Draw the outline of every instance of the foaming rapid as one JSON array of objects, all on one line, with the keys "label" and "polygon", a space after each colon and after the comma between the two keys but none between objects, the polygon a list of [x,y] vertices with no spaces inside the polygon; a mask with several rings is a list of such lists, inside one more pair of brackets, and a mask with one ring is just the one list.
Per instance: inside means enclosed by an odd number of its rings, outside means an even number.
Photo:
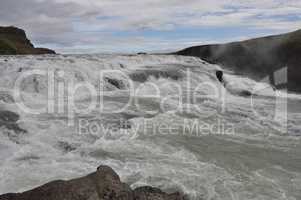
[{"label": "foaming rapid", "polygon": [[[267,83],[259,83],[250,79],[224,72],[224,84],[216,76],[216,70],[224,71],[220,66],[209,64],[200,59],[191,57],[156,55],[60,55],[46,56],[12,56],[0,57],[0,151],[0,193],[19,192],[27,190],[53,180],[73,178],[90,173],[101,164],[109,165],[121,175],[122,180],[128,183],[134,188],[145,185],[151,185],[167,191],[182,191],[189,199],[246,200],[250,199],[279,200],[301,200],[301,147],[300,136],[301,112],[298,110],[301,104],[299,95],[291,95],[286,99],[285,94],[275,90]],[[19,116],[18,121],[5,117],[2,111],[9,111]]]}]

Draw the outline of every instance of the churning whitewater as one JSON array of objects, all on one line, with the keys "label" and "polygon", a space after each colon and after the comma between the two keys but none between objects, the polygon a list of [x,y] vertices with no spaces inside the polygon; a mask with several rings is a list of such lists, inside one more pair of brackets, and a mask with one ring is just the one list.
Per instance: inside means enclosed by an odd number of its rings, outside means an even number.
[{"label": "churning whitewater", "polygon": [[[197,58],[190,57],[158,55],[45,55],[43,56],[0,56],[0,128],[0,193],[22,192],[56,179],[69,179],[88,174],[100,165],[109,165],[121,175],[122,180],[134,188],[145,185],[151,185],[167,191],[182,191],[189,199],[220,200],[301,200],[301,131],[300,96],[291,94],[287,101],[284,97],[285,93],[276,92],[266,81],[260,82],[239,76],[216,65],[211,65]],[[223,71],[223,75],[217,76],[217,71]]]}]

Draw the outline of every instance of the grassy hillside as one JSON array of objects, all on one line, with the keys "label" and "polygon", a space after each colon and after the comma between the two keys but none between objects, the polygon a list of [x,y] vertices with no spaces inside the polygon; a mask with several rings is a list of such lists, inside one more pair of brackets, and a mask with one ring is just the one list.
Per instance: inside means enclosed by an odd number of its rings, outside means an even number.
[{"label": "grassy hillside", "polygon": [[17,52],[16,48],[9,40],[5,39],[0,39],[0,55],[4,55],[17,54]]},{"label": "grassy hillside", "polygon": [[47,49],[35,48],[31,42],[27,38],[24,30],[16,28],[17,27],[0,27],[0,55],[6,55],[27,54],[54,54],[55,52],[51,50]]},{"label": "grassy hillside", "polygon": [[240,42],[236,42],[225,44],[219,44],[199,46],[191,47],[175,53],[181,55],[194,56],[199,57],[211,63],[224,65],[227,68],[232,69],[238,72],[259,80],[269,75],[272,83],[275,83],[275,87],[284,87],[284,85],[279,85],[274,82],[274,72],[284,67],[288,67],[288,82],[285,86],[291,91],[301,92],[301,30],[291,33],[248,40]]}]

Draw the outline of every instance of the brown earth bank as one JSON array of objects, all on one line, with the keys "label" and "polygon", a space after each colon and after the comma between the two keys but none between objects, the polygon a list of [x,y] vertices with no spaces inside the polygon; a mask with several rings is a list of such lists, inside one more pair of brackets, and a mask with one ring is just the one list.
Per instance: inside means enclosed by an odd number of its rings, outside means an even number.
[{"label": "brown earth bank", "polygon": [[6,27],[1,27],[0,25],[0,55],[14,55],[35,54],[55,54],[55,51],[49,49],[43,48],[35,48],[34,46],[29,39],[28,39],[24,30],[12,26]]},{"label": "brown earth bank", "polygon": [[177,192],[172,194],[168,194],[163,192],[159,189],[147,186],[138,188],[133,190],[126,184],[121,182],[119,177],[113,169],[107,166],[99,166],[97,171],[84,177],[67,181],[54,181],[46,184],[42,186],[26,192],[22,193],[8,194],[0,195],[0,200],[184,200],[184,198],[181,194]]},{"label": "brown earth bank", "polygon": [[[198,46],[191,47],[171,54],[198,57],[212,64],[219,64],[228,69],[233,70],[237,73],[248,76],[254,79],[259,80],[269,77],[271,83],[278,88],[286,88],[290,91],[297,92],[301,92],[301,30],[290,33],[253,39],[239,42],[235,42],[224,44],[218,44]],[[277,79],[276,71],[285,67],[287,67],[287,80],[286,80],[286,75],[282,73],[282,80],[274,80]]]}]

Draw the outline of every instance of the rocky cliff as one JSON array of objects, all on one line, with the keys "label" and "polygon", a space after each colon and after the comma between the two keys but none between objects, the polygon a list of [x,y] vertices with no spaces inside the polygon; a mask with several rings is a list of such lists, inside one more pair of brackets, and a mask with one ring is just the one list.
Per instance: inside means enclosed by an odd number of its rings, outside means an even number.
[{"label": "rocky cliff", "polygon": [[[288,88],[289,91],[301,92],[301,30],[299,30],[291,33],[254,39],[244,41],[225,44],[220,44],[197,46],[188,48],[175,53],[175,54],[180,55],[195,56],[205,60],[210,63],[223,65],[225,67],[253,78],[260,80],[265,77],[269,76],[272,84],[273,84],[278,88]],[[288,77],[287,75],[288,82],[282,80],[281,84],[274,80],[275,77],[274,72],[287,66]],[[286,79],[284,74],[282,78]]]},{"label": "rocky cliff", "polygon": [[34,46],[27,37],[25,31],[21,29],[14,27],[0,27],[0,55],[7,55],[28,54],[54,54],[56,53],[52,50],[43,48],[35,48]]}]

